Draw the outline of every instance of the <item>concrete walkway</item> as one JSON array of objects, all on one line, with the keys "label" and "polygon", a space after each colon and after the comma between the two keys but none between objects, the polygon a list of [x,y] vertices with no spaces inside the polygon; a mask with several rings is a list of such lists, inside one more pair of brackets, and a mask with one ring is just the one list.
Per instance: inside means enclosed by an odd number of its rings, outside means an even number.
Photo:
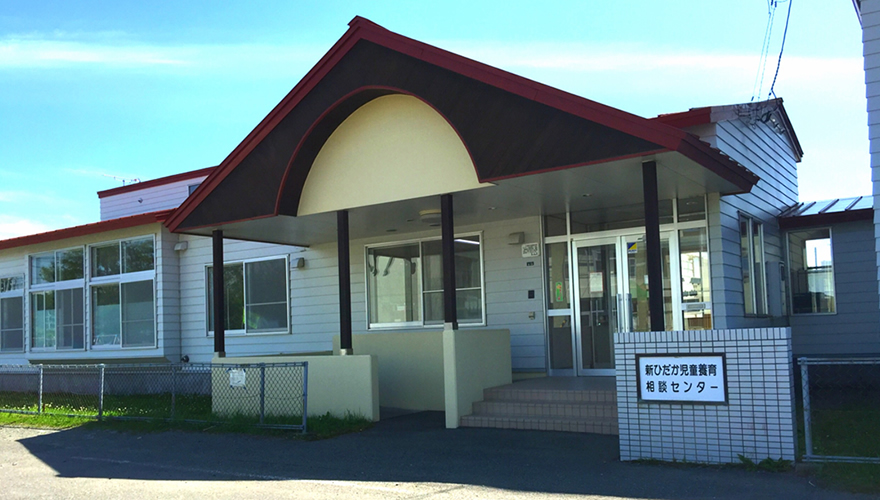
[{"label": "concrete walkway", "polygon": [[309,442],[280,438],[172,432],[153,434],[130,434],[99,430],[41,431],[0,427],[0,482],[3,499],[66,498],[189,498],[531,498],[577,498],[700,499],[852,499],[868,497],[821,490],[797,475],[748,472],[744,470],[643,465],[617,462],[617,437],[599,435],[488,429],[445,429],[442,413],[418,413],[390,419],[365,432],[322,441]]}]

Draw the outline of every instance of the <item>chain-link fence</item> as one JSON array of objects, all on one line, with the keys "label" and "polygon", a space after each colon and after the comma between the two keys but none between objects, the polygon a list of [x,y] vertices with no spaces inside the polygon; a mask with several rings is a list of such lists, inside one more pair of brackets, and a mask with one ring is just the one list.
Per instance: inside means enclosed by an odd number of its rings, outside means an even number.
[{"label": "chain-link fence", "polygon": [[29,365],[0,365],[0,412],[120,419],[160,419],[193,422],[233,422],[264,427],[306,430],[308,362],[263,364],[203,364],[193,363],[171,364]]},{"label": "chain-link fence", "polygon": [[805,451],[803,460],[810,461],[880,463],[880,358],[798,358],[801,369]]}]

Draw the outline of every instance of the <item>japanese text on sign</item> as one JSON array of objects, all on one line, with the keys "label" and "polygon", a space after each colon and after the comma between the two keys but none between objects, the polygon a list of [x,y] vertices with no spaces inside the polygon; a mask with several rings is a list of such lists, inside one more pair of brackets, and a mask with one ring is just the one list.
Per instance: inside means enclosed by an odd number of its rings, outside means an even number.
[{"label": "japanese text on sign", "polygon": [[727,402],[724,354],[692,355],[671,355],[637,355],[636,360],[638,373],[639,395],[641,401],[671,402],[722,403]]}]

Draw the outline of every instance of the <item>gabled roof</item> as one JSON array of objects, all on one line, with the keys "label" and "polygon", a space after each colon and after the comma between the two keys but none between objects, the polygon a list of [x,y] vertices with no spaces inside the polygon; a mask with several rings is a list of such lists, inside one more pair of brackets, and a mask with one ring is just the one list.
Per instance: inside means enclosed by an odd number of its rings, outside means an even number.
[{"label": "gabled roof", "polygon": [[44,243],[84,236],[110,231],[135,227],[145,225],[164,222],[173,210],[158,211],[113,219],[41,233],[23,236],[4,240],[0,240],[0,250],[8,249]]},{"label": "gabled roof", "polygon": [[656,120],[650,120],[612,108],[393,33],[359,16],[350,21],[348,30],[323,58],[226,158],[165,223],[173,231],[217,226],[225,223],[283,215],[296,215],[299,198],[311,165],[323,143],[338,125],[360,106],[380,96],[396,93],[414,95],[434,107],[456,130],[471,155],[480,181],[484,182],[670,151],[678,152],[746,193],[759,180],[754,174],[693,135]]},{"label": "gabled roof", "polygon": [[743,118],[771,124],[779,133],[783,133],[789,139],[796,161],[800,162],[803,155],[803,151],[783,104],[782,97],[765,101],[728,105],[693,108],[687,111],[660,115],[651,119],[652,120],[682,129],[714,123],[721,121]]},{"label": "gabled roof", "polygon": [[781,228],[787,229],[873,219],[873,199],[870,195],[857,197],[799,203],[782,212],[778,217]]}]

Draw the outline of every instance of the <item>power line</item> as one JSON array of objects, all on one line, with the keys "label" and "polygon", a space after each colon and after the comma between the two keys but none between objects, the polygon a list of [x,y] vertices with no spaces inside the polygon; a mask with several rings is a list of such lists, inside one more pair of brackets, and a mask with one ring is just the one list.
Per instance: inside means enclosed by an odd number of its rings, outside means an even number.
[{"label": "power line", "polygon": [[784,48],[786,36],[790,18],[791,8],[793,0],[788,0],[789,5],[788,10],[782,42],[778,59],[777,66],[768,96],[768,98],[771,96],[775,98],[776,96],[774,90],[776,79],[777,79],[781,63],[781,60]]},{"label": "power line", "polygon": [[761,54],[759,58],[759,62],[752,94],[750,101],[754,101],[756,97],[759,98],[763,84],[763,79],[767,61],[767,57],[769,54],[769,47],[771,38],[773,21],[775,16],[776,0],[768,0],[768,20],[762,45]]}]

